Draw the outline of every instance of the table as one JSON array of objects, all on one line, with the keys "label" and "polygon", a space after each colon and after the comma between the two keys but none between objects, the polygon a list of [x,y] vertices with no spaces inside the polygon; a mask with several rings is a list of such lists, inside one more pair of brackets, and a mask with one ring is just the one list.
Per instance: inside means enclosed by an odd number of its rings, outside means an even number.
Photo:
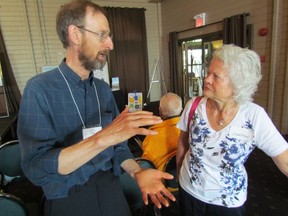
[{"label": "table", "polygon": [[16,135],[15,127],[14,127],[17,121],[18,114],[11,114],[7,117],[0,118],[0,145],[3,144],[3,140],[4,140],[6,134],[10,131],[12,135],[12,139],[16,139],[17,136]]}]

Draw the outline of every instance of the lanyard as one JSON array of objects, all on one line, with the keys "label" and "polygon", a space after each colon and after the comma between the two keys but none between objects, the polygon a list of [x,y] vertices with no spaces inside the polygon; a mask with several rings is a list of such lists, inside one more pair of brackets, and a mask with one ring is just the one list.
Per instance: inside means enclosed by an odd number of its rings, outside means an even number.
[{"label": "lanyard", "polygon": [[[83,125],[83,128],[86,128],[85,124],[82,117],[77,104],[75,100],[71,89],[67,80],[59,67],[58,66],[59,71],[64,79],[68,88],[73,101],[76,108],[81,121]],[[101,111],[100,106],[100,104],[98,95],[95,83],[94,82],[93,80],[93,84],[94,88],[97,101],[99,109],[99,126],[101,126],[101,120],[102,122],[101,118],[100,109]]]}]

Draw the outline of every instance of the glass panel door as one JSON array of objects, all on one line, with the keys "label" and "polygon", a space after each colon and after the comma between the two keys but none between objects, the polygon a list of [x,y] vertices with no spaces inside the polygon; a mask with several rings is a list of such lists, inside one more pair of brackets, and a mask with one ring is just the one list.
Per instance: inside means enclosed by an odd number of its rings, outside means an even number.
[{"label": "glass panel door", "polygon": [[214,50],[223,44],[222,38],[222,34],[215,34],[207,36],[202,36],[201,38],[197,38],[188,40],[182,42],[182,63],[184,87],[183,90],[184,100],[185,104],[191,97],[200,96],[202,95],[202,92],[204,79],[207,73],[207,67],[210,62],[212,56],[213,50]]}]

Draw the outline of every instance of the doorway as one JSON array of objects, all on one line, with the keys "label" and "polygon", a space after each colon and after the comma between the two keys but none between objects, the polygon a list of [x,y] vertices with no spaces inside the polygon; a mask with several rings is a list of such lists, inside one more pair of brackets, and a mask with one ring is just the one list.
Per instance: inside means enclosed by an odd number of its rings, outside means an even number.
[{"label": "doorway", "polygon": [[197,96],[202,96],[203,83],[207,73],[207,69],[211,59],[213,51],[219,47],[223,44],[222,36],[222,32],[216,32],[211,34],[196,36],[198,37],[189,38],[181,41],[181,63],[183,83],[184,87],[183,90],[184,100],[185,104],[190,98]]}]

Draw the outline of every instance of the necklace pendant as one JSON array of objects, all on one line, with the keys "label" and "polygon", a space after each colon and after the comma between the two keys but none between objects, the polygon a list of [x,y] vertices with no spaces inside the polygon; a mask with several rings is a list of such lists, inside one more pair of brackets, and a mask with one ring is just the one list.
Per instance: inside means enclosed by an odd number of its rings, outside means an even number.
[{"label": "necklace pendant", "polygon": [[223,127],[224,123],[223,124],[223,120],[219,120],[218,124]]}]

